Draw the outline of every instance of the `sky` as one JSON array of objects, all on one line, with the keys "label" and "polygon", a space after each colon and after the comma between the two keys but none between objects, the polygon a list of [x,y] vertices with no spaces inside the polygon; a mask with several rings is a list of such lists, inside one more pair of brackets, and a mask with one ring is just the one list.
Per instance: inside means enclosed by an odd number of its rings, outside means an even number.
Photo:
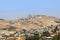
[{"label": "sky", "polygon": [[5,19],[11,20],[12,19],[17,19],[21,17],[25,17],[27,15],[31,15],[29,14],[34,15],[35,14],[44,15],[53,16],[60,17],[60,0],[0,0],[0,18]]}]

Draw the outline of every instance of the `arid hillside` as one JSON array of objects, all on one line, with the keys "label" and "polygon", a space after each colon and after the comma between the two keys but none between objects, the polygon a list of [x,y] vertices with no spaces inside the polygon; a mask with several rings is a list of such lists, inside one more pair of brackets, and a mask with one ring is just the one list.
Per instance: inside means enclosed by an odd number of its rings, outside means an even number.
[{"label": "arid hillside", "polygon": [[[11,21],[7,20],[0,20],[0,33],[3,34],[8,35],[13,34],[17,31],[19,31],[23,29],[26,29],[28,31],[32,29],[41,29],[42,26],[43,28],[46,27],[52,27],[50,26],[54,27],[59,24],[57,23],[60,23],[60,19],[58,19],[54,17],[47,16],[43,15],[36,15],[32,16],[30,15],[31,16],[20,18],[21,19]],[[43,29],[42,28],[42,30],[43,30]]]},{"label": "arid hillside", "polygon": [[58,24],[54,21],[59,19],[56,19],[58,18],[48,16],[42,15],[36,15],[34,16],[29,16],[25,18],[17,19],[19,20],[10,21],[4,20],[0,20],[0,28],[3,28],[11,26],[16,27],[18,29],[27,29],[28,30],[32,28],[37,29],[41,27],[44,27],[53,25],[54,26]]},{"label": "arid hillside", "polygon": [[0,20],[0,28],[3,28],[8,26],[9,25],[9,21],[5,20]]}]

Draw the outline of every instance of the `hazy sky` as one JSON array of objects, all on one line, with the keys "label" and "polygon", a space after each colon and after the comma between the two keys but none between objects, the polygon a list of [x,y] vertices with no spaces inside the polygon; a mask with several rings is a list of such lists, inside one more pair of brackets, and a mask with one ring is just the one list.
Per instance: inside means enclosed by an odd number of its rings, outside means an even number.
[{"label": "hazy sky", "polygon": [[56,16],[60,17],[60,0],[0,0],[0,18],[7,19],[11,19],[20,18],[21,16],[25,16],[31,14],[38,14],[45,15]]}]

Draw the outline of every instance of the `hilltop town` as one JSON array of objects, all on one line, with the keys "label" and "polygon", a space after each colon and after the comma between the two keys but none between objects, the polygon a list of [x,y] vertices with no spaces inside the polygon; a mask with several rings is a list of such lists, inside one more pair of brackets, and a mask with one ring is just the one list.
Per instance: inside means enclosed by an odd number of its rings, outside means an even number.
[{"label": "hilltop town", "polygon": [[[33,15],[35,16],[29,15],[28,17],[24,17],[16,20],[10,21],[11,20],[0,19],[0,40],[53,40],[51,39],[55,36],[59,36],[60,38],[60,19],[55,17],[48,16],[42,15]],[[59,40],[60,40],[60,39],[56,39]]]}]

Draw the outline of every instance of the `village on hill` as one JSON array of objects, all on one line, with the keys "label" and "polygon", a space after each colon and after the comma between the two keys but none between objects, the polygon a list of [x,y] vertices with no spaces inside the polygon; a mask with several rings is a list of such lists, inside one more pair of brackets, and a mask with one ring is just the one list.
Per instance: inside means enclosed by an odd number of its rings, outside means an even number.
[{"label": "village on hill", "polygon": [[33,16],[31,15],[25,18],[17,19],[19,20],[10,21],[2,19],[0,19],[0,40],[60,40],[60,19],[54,17],[42,15],[35,15]]}]

